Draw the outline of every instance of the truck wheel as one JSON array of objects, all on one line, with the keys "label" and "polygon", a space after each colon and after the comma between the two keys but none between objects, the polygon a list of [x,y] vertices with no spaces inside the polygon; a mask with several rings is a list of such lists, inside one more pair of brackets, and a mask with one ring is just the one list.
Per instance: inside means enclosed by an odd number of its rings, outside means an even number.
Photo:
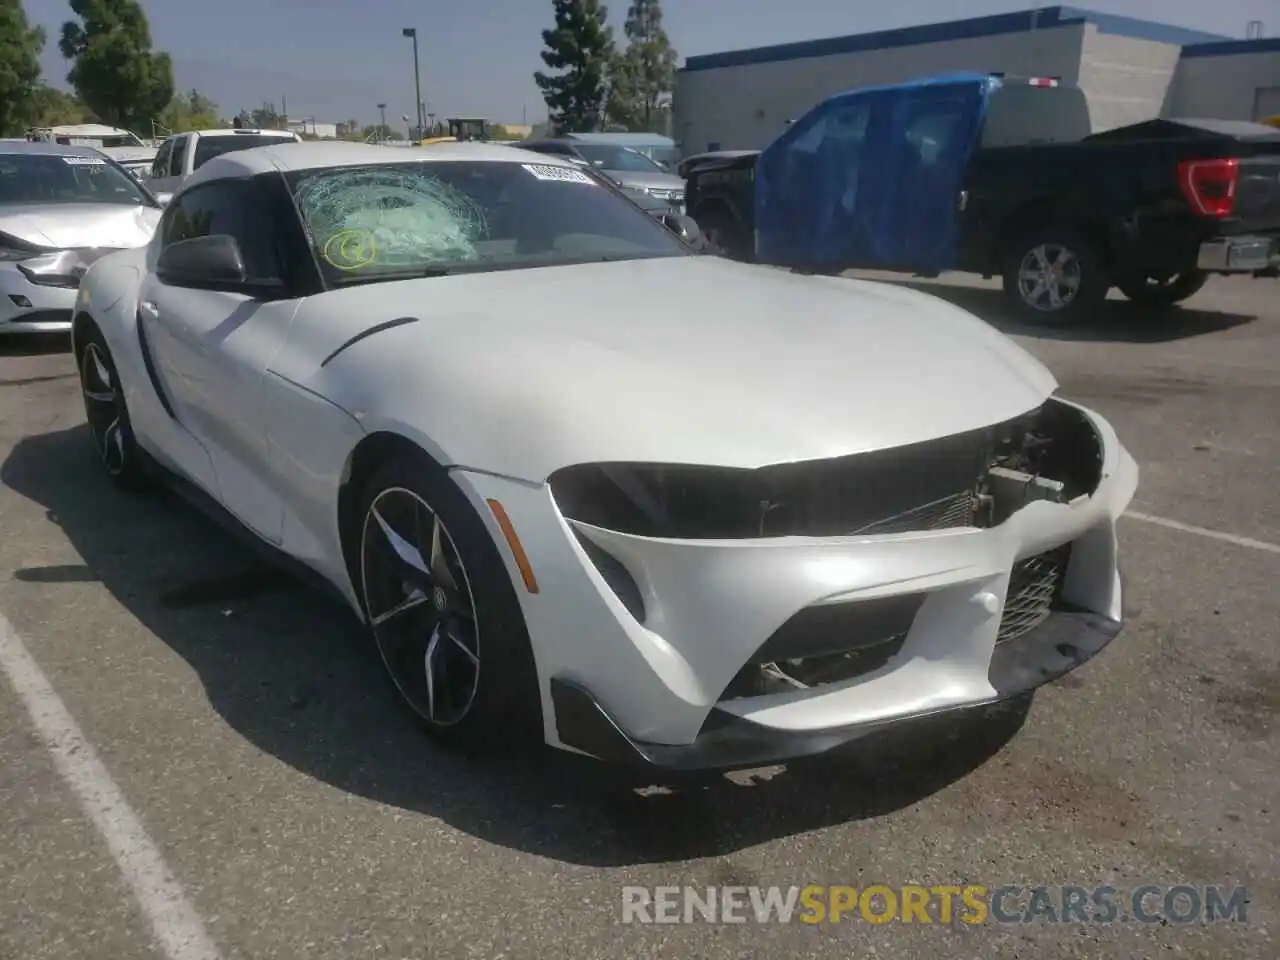
[{"label": "truck wheel", "polygon": [[700,210],[693,215],[709,248],[712,252],[733,260],[749,263],[754,253],[752,240],[729,211],[718,206],[705,210]]},{"label": "truck wheel", "polygon": [[1009,302],[1024,320],[1041,324],[1062,324],[1076,320],[1097,309],[1104,299],[1111,284],[1098,253],[1092,244],[1076,232],[1067,228],[1051,228],[1029,234],[1011,246],[1006,255],[1003,273],[1004,292]]},{"label": "truck wheel", "polygon": [[1169,306],[1186,300],[1202,289],[1210,277],[1207,272],[1194,269],[1173,274],[1163,278],[1147,275],[1139,277],[1128,277],[1119,279],[1116,284],[1128,299],[1139,304],[1153,306]]}]

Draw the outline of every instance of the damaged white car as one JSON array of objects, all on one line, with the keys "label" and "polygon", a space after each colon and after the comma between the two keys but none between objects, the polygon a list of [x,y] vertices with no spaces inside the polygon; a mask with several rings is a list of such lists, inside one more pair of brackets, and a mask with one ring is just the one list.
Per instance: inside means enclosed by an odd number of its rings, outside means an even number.
[{"label": "damaged white car", "polygon": [[890,285],[793,275],[699,254],[609,186],[557,159],[490,144],[451,144],[413,155],[353,143],[269,146],[212,159],[175,196],[150,247],[99,259],[81,286],[73,336],[91,432],[105,469],[123,483],[163,475],[338,591],[366,624],[399,694],[434,735],[466,739],[538,735],[551,745],[601,758],[685,769],[748,766],[825,751],[886,724],[1018,695],[1065,674],[1100,651],[1122,627],[1115,523],[1136,490],[1137,467],[1102,417],[1055,396],[1056,382],[1043,366],[982,322],[946,302]]}]

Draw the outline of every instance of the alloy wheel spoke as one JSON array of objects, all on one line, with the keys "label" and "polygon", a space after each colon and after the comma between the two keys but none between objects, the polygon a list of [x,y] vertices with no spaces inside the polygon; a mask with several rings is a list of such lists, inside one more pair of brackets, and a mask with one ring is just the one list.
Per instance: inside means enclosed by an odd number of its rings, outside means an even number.
[{"label": "alloy wheel spoke", "polygon": [[427,603],[429,597],[421,589],[415,588],[401,601],[382,613],[371,618],[372,625],[377,626]]},{"label": "alloy wheel spoke", "polygon": [[114,385],[108,368],[96,344],[90,344],[87,351],[89,358],[93,364],[94,372],[99,384],[114,394]]},{"label": "alloy wheel spoke", "polygon": [[376,505],[369,510],[396,557],[406,566],[412,570],[422,574],[430,574],[427,563],[419,548],[395,531],[378,510]]},{"label": "alloy wheel spoke", "polygon": [[443,527],[437,515],[432,517],[432,524],[429,566],[431,575],[436,584],[444,588],[449,594],[451,599],[457,595],[457,583],[449,567],[444,550],[444,539],[448,536],[443,532]]},{"label": "alloy wheel spoke", "polygon": [[439,623],[433,630],[425,650],[424,659],[425,686],[427,701],[427,713],[429,719],[434,720],[436,704],[435,700],[438,675],[438,660],[441,643],[441,635]]},{"label": "alloy wheel spoke", "polygon": [[444,637],[448,640],[470,660],[472,664],[478,666],[479,659],[476,653],[470,648],[462,637],[458,635],[457,629],[455,624],[446,623],[444,626]]}]

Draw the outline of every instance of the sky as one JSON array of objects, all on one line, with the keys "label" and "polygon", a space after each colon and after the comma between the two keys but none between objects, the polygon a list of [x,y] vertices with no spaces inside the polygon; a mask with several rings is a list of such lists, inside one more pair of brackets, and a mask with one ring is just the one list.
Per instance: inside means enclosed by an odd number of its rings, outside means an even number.
[{"label": "sky", "polygon": [[[404,26],[418,29],[423,99],[437,116],[482,116],[498,123],[534,123],[547,114],[531,75],[540,68],[541,31],[552,24],[552,0],[143,0],[156,48],[171,53],[178,90],[195,88],[218,104],[224,116],[286,98],[289,117],[335,122],[352,117],[364,123],[378,122],[377,102],[386,102],[388,124],[415,112],[412,43],[400,35]],[[1028,0],[758,0],[663,0],[666,29],[681,57],[770,44],[858,33],[1032,8]],[[1280,35],[1280,0],[1082,0],[1071,5],[1243,38],[1249,20],[1264,20],[1266,36]],[[42,60],[48,82],[64,87],[68,66],[56,49],[61,23],[71,16],[67,0],[25,0],[29,19],[46,28],[49,38]],[[613,0],[609,16],[619,37],[629,0]]]}]

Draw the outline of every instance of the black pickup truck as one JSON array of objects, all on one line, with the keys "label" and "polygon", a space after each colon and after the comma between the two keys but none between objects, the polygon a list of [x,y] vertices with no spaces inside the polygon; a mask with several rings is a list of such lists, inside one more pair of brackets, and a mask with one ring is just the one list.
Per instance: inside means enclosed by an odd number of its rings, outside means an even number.
[{"label": "black pickup truck", "polygon": [[1002,279],[1009,300],[1027,319],[1061,323],[1092,311],[1114,285],[1130,299],[1149,304],[1173,304],[1194,294],[1214,272],[1280,276],[1280,130],[1259,124],[1208,120],[1153,120],[1092,135],[1084,93],[1051,79],[959,74],[895,86],[856,90],[831,97],[794,123],[765,150],[702,154],[682,162],[687,208],[709,241],[731,257],[821,274],[859,267],[902,271],[928,276],[954,269]]}]

